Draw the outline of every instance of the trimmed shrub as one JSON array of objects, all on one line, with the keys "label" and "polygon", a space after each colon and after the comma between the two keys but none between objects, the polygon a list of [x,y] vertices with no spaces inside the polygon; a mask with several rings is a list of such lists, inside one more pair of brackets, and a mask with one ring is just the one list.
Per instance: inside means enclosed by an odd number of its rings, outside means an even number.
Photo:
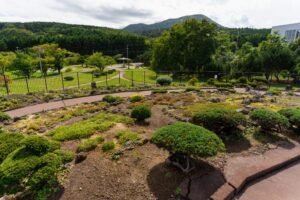
[{"label": "trimmed shrub", "polygon": [[173,80],[171,77],[165,76],[163,77],[158,77],[156,81],[156,83],[162,86],[166,86],[171,85],[171,84]]},{"label": "trimmed shrub", "polygon": [[238,83],[243,84],[247,84],[248,81],[246,77],[243,76],[241,77],[237,80]]},{"label": "trimmed shrub", "polygon": [[240,113],[233,109],[221,108],[210,108],[212,109],[207,109],[194,114],[192,119],[195,124],[201,125],[206,128],[219,134],[222,132],[231,133],[232,130],[236,129],[240,125],[244,125],[247,123],[244,115]]},{"label": "trimmed shrub", "polygon": [[200,81],[195,77],[191,78],[188,82],[188,85],[194,86]]},{"label": "trimmed shrub", "polygon": [[3,122],[11,119],[11,117],[7,114],[3,112],[0,112],[0,122]]},{"label": "trimmed shrub", "polygon": [[70,76],[65,76],[64,79],[66,81],[73,81],[74,79],[74,77]]},{"label": "trimmed shrub", "polygon": [[206,84],[213,85],[214,85],[217,80],[213,78],[209,78],[206,82],[208,83]]},{"label": "trimmed shrub", "polygon": [[134,95],[130,97],[129,100],[130,102],[134,103],[142,101],[144,98],[143,96],[139,95]]},{"label": "trimmed shrub", "polygon": [[87,152],[92,150],[96,148],[98,145],[99,144],[104,141],[104,138],[100,136],[97,136],[99,137],[87,139],[82,141],[81,142],[78,146],[77,148],[77,152]]},{"label": "trimmed shrub", "polygon": [[294,126],[298,127],[299,129],[300,127],[300,108],[286,108],[288,109],[283,109],[279,111],[280,114],[288,118],[290,123]]},{"label": "trimmed shrub", "polygon": [[155,132],[150,141],[160,147],[164,148],[172,153],[181,153],[186,154],[190,156],[193,155],[203,157],[211,156],[215,156],[219,152],[225,151],[225,147],[222,141],[217,135],[210,131],[202,127],[188,123],[178,122],[177,123],[160,128],[159,130]]},{"label": "trimmed shrub", "polygon": [[105,102],[110,103],[121,103],[123,100],[123,98],[121,97],[109,95],[105,95],[107,96],[104,96],[102,100]]},{"label": "trimmed shrub", "polygon": [[275,129],[275,130],[279,130],[282,128],[288,128],[290,125],[289,120],[284,116],[280,114],[267,109],[256,109],[250,113],[250,118],[254,121],[259,125],[260,125],[263,130],[269,131]]},{"label": "trimmed shrub", "polygon": [[105,142],[102,146],[102,150],[105,152],[113,150],[115,147],[115,143],[112,141],[107,141],[109,142]]},{"label": "trimmed shrub", "polygon": [[137,120],[138,121],[143,121],[148,118],[151,117],[151,112],[150,108],[146,107],[148,106],[141,105],[139,106],[137,106],[133,108],[131,113],[131,117]]},{"label": "trimmed shrub", "polygon": [[128,131],[120,131],[116,134],[116,138],[117,137],[120,144],[125,144],[126,142],[131,141],[136,143],[137,142],[141,139],[140,135],[134,132]]}]

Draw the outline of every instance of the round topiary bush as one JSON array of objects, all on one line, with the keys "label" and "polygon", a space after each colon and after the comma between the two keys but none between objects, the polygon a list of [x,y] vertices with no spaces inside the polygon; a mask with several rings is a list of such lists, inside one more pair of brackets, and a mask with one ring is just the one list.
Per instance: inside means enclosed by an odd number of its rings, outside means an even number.
[{"label": "round topiary bush", "polygon": [[288,109],[283,109],[279,111],[280,114],[288,118],[290,123],[294,126],[298,127],[299,129],[300,127],[300,108],[286,108]]},{"label": "round topiary bush", "polygon": [[256,109],[250,113],[250,118],[258,124],[261,128],[262,129],[266,131],[276,130],[279,131],[283,128],[288,128],[290,125],[288,118],[280,114],[267,109]]},{"label": "round topiary bush", "polygon": [[188,83],[189,85],[194,86],[200,81],[195,77],[194,77],[192,78],[188,81]]},{"label": "round topiary bush", "polygon": [[167,150],[171,153],[171,163],[176,166],[180,168],[183,172],[187,172],[191,171],[193,167],[190,164],[190,156],[194,155],[195,156],[205,157],[214,156],[219,152],[225,151],[225,147],[222,141],[217,135],[210,131],[202,127],[188,123],[178,122],[177,123],[170,125],[164,127],[155,132],[150,141],[155,144],[159,147],[163,148]]},{"label": "round topiary bush", "polygon": [[236,81],[239,83],[243,84],[247,84],[248,81],[246,77],[243,76],[241,77]]},{"label": "round topiary bush", "polygon": [[66,81],[73,81],[74,79],[74,77],[70,76],[65,76],[64,79]]},{"label": "round topiary bush", "polygon": [[217,80],[213,78],[209,78],[206,82],[208,85],[214,85]]},{"label": "round topiary bush", "polygon": [[3,122],[11,119],[11,117],[7,114],[3,112],[0,112],[0,122]]},{"label": "round topiary bush", "polygon": [[21,144],[25,146],[26,150],[30,151],[32,153],[37,155],[41,155],[45,153],[51,148],[51,144],[48,139],[44,138],[45,137],[35,136],[29,136],[22,140]]},{"label": "round topiary bush", "polygon": [[248,122],[247,121],[244,115],[240,113],[233,109],[223,108],[213,108],[209,109],[206,109],[200,112],[194,114],[192,119],[193,123],[204,126],[206,128],[218,134],[220,134],[224,132],[226,133],[230,133],[240,125],[244,125]]},{"label": "round topiary bush", "polygon": [[171,77],[166,76],[162,77],[157,78],[157,81],[156,79],[157,84],[161,85],[162,86],[166,86],[171,85],[171,84],[173,80]]},{"label": "round topiary bush", "polygon": [[131,117],[137,120],[138,121],[143,121],[148,118],[151,117],[151,112],[150,108],[146,107],[148,106],[141,105],[139,106],[137,106],[133,108],[131,113]]},{"label": "round topiary bush", "polygon": [[129,100],[130,102],[134,103],[142,101],[144,98],[143,96],[139,95],[134,95],[130,97]]}]

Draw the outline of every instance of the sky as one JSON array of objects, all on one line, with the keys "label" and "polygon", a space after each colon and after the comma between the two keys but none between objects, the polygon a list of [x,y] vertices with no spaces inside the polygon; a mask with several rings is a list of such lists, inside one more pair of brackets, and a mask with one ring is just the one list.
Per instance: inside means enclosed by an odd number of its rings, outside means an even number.
[{"label": "sky", "polygon": [[57,22],[102,26],[116,28],[122,28],[129,24],[136,23],[152,23],[171,18],[175,18],[187,15],[198,14],[203,14],[209,17],[224,26],[231,27],[269,28],[276,25],[295,23],[300,23],[300,0],[206,0],[0,0],[0,22],[25,22],[38,21]]}]

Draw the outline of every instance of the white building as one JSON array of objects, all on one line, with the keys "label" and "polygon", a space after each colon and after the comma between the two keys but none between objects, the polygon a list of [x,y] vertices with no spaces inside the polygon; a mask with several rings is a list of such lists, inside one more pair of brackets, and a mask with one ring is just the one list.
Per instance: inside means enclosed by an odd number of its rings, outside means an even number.
[{"label": "white building", "polygon": [[287,42],[291,42],[297,39],[300,35],[300,23],[295,23],[297,24],[293,24],[277,26],[272,27],[272,33],[277,33],[286,39]]}]

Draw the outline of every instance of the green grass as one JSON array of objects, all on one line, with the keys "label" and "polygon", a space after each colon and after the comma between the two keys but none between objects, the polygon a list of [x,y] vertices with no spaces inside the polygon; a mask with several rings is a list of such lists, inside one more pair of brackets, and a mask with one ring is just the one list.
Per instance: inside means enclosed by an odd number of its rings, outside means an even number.
[{"label": "green grass", "polygon": [[119,115],[101,113],[101,114],[98,115],[90,119],[83,121],[67,126],[62,126],[49,133],[49,134],[54,140],[61,141],[73,140],[78,139],[87,138],[94,134],[96,132],[104,132],[108,130],[113,127],[116,123],[120,123],[131,124],[134,122],[131,118]]},{"label": "green grass", "polygon": [[134,132],[128,131],[119,131],[116,135],[120,144],[124,144],[129,141],[136,142],[137,142],[141,139],[140,135]]},{"label": "green grass", "polygon": [[[132,69],[128,70],[128,68],[125,72],[124,77],[129,80],[133,80],[131,79],[133,78],[134,82],[139,82],[137,83],[143,84],[144,82],[144,72],[145,74],[145,83],[148,84],[155,84],[156,82],[156,73],[153,71],[149,69]],[[133,74],[133,77],[132,76]]]},{"label": "green grass", "polygon": [[98,145],[99,144],[104,141],[103,137],[99,136],[97,137],[88,139],[81,141],[82,142],[78,145],[77,150],[77,152],[87,152],[92,150],[96,148]]},{"label": "green grass", "polygon": [[116,145],[115,144],[113,141],[107,141],[109,142],[105,142],[102,146],[102,150],[105,152],[110,151],[114,149]]}]

